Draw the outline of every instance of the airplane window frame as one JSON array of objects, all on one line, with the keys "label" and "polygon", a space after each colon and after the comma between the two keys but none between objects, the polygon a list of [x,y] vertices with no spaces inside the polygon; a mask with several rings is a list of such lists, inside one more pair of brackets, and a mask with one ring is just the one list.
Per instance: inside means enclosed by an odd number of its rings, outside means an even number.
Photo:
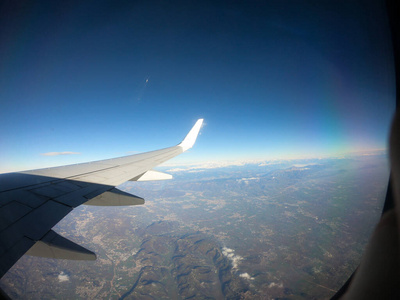
[{"label": "airplane window frame", "polygon": [[[400,89],[400,24],[399,20],[400,16],[400,6],[399,1],[395,0],[386,0],[386,7],[388,16],[389,26],[391,32],[392,46],[394,59],[395,69],[395,74],[396,104],[396,112],[399,107]],[[382,210],[381,217],[388,211],[394,208],[395,204],[393,194],[393,190],[391,182],[392,175],[390,175],[384,205]],[[333,300],[340,299],[347,291],[358,268],[356,269],[349,278],[344,284],[336,293],[331,299]]]}]

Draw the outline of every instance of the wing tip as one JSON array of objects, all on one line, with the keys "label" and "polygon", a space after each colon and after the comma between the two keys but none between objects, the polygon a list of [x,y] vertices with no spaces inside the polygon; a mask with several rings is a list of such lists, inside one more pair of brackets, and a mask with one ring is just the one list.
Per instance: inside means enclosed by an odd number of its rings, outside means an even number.
[{"label": "wing tip", "polygon": [[185,138],[178,146],[179,146],[185,151],[191,148],[194,144],[196,140],[203,123],[204,119],[200,118],[202,119],[198,119],[195,124],[189,132]]}]

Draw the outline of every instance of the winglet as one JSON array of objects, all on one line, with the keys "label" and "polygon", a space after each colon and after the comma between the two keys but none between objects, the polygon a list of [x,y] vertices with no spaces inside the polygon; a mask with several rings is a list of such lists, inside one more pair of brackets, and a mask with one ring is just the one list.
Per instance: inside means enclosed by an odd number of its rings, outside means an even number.
[{"label": "winglet", "polygon": [[185,138],[178,146],[179,146],[185,151],[189,149],[193,146],[195,142],[201,127],[203,122],[203,119],[198,119],[196,123],[192,128]]}]

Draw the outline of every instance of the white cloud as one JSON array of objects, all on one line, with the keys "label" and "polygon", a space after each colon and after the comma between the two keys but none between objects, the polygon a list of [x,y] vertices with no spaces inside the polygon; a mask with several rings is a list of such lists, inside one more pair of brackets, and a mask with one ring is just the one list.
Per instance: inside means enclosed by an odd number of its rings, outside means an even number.
[{"label": "white cloud", "polygon": [[267,161],[263,162],[259,163],[258,167],[259,166],[260,167],[265,166],[274,165],[279,163],[279,161]]},{"label": "white cloud", "polygon": [[40,155],[49,156],[65,155],[76,155],[81,153],[77,152],[66,151],[64,152],[51,152],[43,153]]},{"label": "white cloud", "polygon": [[235,255],[234,250],[226,247],[223,247],[222,250],[223,255],[230,259],[232,263],[233,269],[237,269],[238,267],[239,262],[243,259],[241,256],[237,255]]},{"label": "white cloud", "polygon": [[[178,172],[183,171],[187,172],[191,170],[198,170],[199,172],[204,170],[238,166],[244,166],[248,164],[257,165],[258,167],[262,167],[280,164],[285,163],[293,162],[292,166],[301,167],[315,165],[319,163],[308,161],[312,159],[317,161],[323,157],[310,157],[308,158],[293,158],[277,159],[279,158],[271,159],[249,159],[227,160],[211,161],[207,161],[192,163],[182,163],[168,162],[162,165],[171,168],[168,172]],[[326,156],[325,158],[331,157],[332,158],[338,158],[333,156]],[[304,159],[309,160],[304,164]]]},{"label": "white cloud", "polygon": [[60,282],[64,282],[69,281],[69,275],[64,273],[63,270],[58,276],[59,283]]},{"label": "white cloud", "polygon": [[269,284],[268,287],[270,288],[274,287],[283,288],[283,284],[281,283],[278,284],[278,283],[273,282]]},{"label": "white cloud", "polygon": [[308,169],[310,168],[304,168],[304,167],[317,165],[321,166],[323,164],[317,163],[306,163],[302,164],[293,164],[292,167],[301,168]]},{"label": "white cloud", "polygon": [[194,170],[200,172],[207,169],[214,169],[233,166],[243,166],[247,164],[256,164],[260,163],[260,161],[250,160],[239,160],[235,161],[215,161],[203,162],[192,164],[186,164],[185,166],[179,165],[170,165],[166,164],[165,166],[176,167],[169,170],[167,171],[170,172],[174,172]]},{"label": "white cloud", "polygon": [[236,181],[239,183],[244,182],[245,184],[249,184],[249,181],[252,180],[258,180],[260,179],[255,177],[251,177],[249,178],[245,178],[237,179]]},{"label": "white cloud", "polygon": [[313,164],[294,164],[293,167],[300,168],[307,167],[305,166],[311,165]]},{"label": "white cloud", "polygon": [[172,168],[174,169],[170,169],[166,172],[177,172],[186,171],[190,168],[187,169],[181,168]]},{"label": "white cloud", "polygon": [[250,280],[254,280],[254,277],[252,277],[247,273],[243,273],[239,275],[240,277]]}]

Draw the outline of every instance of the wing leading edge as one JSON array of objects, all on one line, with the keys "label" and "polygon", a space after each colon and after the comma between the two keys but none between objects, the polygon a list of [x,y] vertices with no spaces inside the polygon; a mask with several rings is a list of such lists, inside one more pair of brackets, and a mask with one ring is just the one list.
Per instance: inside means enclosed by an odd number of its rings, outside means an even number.
[{"label": "wing leading edge", "polygon": [[33,255],[74,259],[95,259],[94,253],[56,234],[51,229],[74,208],[85,203],[93,205],[135,205],[144,203],[143,199],[118,190],[116,186],[130,180],[135,181],[171,179],[171,175],[152,170],[156,166],[184,152],[193,146],[203,123],[203,119],[199,119],[181,143],[175,146],[149,152],[117,158],[66,166],[12,173],[0,174],[0,278],[11,268],[20,257],[30,249],[29,253]]}]

